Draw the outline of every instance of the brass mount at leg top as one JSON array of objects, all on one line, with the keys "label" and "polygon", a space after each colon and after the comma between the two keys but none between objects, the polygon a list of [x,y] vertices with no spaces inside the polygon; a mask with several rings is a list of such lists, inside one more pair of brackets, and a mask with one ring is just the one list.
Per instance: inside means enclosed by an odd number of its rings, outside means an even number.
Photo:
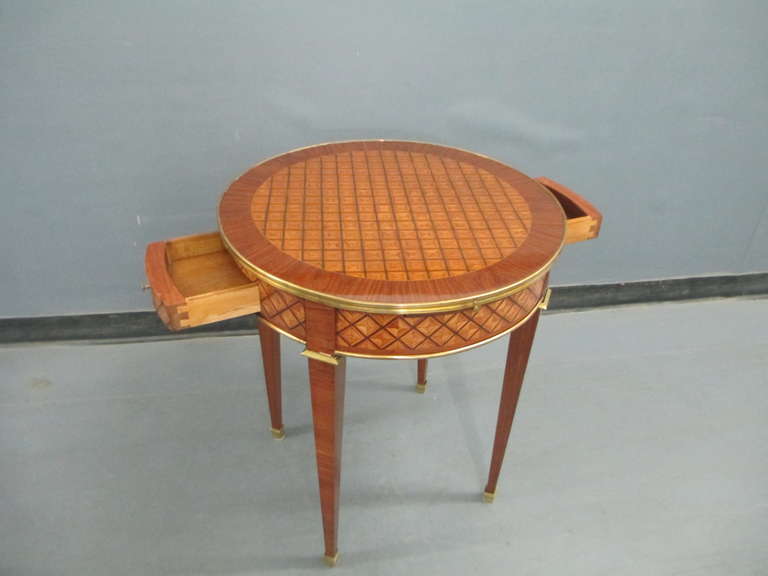
[{"label": "brass mount at leg top", "polygon": [[548,287],[544,295],[544,296],[538,305],[538,308],[542,310],[547,310],[549,305],[549,303],[551,296],[552,290]]},{"label": "brass mount at leg top", "polygon": [[308,349],[306,349],[300,353],[308,358],[320,361],[334,366],[338,366],[339,362],[338,358],[335,354],[331,354],[322,352],[318,352]]}]

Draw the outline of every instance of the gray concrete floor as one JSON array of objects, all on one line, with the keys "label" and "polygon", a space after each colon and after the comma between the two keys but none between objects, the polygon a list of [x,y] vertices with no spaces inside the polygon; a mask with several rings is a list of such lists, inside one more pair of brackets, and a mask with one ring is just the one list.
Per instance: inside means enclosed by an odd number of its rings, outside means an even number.
[{"label": "gray concrete floor", "polygon": [[[481,495],[489,460],[506,339],[467,353],[432,361],[427,395],[414,393],[415,361],[349,361],[338,574],[557,574],[612,575],[767,574],[768,563],[768,300],[730,300],[627,308],[545,316],[541,324],[494,504],[482,504]],[[284,408],[287,438],[276,442],[270,435],[256,338],[243,336],[126,344],[29,346],[0,348],[0,575],[305,574],[326,570],[320,558],[322,546],[306,369],[297,344],[284,342]]]}]

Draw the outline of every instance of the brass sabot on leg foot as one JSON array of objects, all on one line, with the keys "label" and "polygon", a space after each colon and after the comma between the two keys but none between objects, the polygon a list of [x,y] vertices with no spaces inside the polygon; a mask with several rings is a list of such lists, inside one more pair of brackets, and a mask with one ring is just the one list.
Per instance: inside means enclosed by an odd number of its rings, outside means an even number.
[{"label": "brass sabot on leg foot", "polygon": [[339,552],[337,551],[333,556],[325,555],[324,558],[324,562],[330,567],[334,567],[337,563],[339,556]]}]

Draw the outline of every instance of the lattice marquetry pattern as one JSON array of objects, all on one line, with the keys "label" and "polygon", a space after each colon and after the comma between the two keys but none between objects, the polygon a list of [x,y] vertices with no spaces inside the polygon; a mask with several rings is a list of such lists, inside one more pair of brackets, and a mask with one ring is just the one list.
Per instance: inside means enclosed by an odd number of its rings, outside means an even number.
[{"label": "lattice marquetry pattern", "polygon": [[468,346],[481,342],[507,330],[524,319],[539,302],[544,291],[544,281],[540,280],[527,288],[510,296],[478,308],[440,314],[400,316],[368,314],[341,310],[337,311],[337,351],[376,355],[409,355],[438,353]]},{"label": "lattice marquetry pattern", "polygon": [[[336,349],[341,352],[378,356],[402,356],[440,353],[482,342],[513,327],[525,318],[541,300],[545,289],[545,282],[543,278],[525,289],[510,296],[475,309],[471,308],[447,313],[403,316],[382,314],[371,314],[337,309],[336,318]],[[260,315],[271,324],[302,341],[306,340],[304,301],[261,282],[260,289],[262,295]]]},{"label": "lattice marquetry pattern", "polygon": [[[460,348],[484,341],[510,328],[521,321],[539,302],[543,293],[544,284],[542,280],[511,296],[478,308],[438,314],[401,316],[380,314],[370,314],[341,310],[337,311],[337,351],[376,355],[410,355],[435,353]],[[270,323],[301,340],[305,340],[304,306],[302,300],[266,285],[262,285],[262,316]]]},{"label": "lattice marquetry pattern", "polygon": [[302,340],[306,340],[304,301],[288,293],[276,289],[262,282],[259,287],[261,298],[261,316],[276,327]]},{"label": "lattice marquetry pattern", "polygon": [[530,230],[532,217],[528,204],[513,186],[487,171],[467,163],[433,154],[374,147],[313,157],[284,167],[264,181],[253,196],[251,214],[253,221],[270,242],[292,257],[325,270],[364,278],[407,281],[444,278],[482,269],[513,253],[525,240]]}]

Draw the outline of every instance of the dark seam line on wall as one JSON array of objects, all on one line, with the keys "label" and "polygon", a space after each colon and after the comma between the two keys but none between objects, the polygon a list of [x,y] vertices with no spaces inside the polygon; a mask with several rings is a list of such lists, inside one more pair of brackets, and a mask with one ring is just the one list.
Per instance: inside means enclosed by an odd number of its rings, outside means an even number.
[{"label": "dark seam line on wall", "polygon": [[[36,317],[0,318],[0,344],[19,344],[76,341],[138,341],[241,334],[255,334],[257,330],[256,318],[252,315],[177,332],[170,332],[161,322],[154,311]],[[591,285],[554,286],[548,312],[583,310],[635,304],[643,304],[716,298],[768,296],[768,272],[750,274],[697,277]]]}]

